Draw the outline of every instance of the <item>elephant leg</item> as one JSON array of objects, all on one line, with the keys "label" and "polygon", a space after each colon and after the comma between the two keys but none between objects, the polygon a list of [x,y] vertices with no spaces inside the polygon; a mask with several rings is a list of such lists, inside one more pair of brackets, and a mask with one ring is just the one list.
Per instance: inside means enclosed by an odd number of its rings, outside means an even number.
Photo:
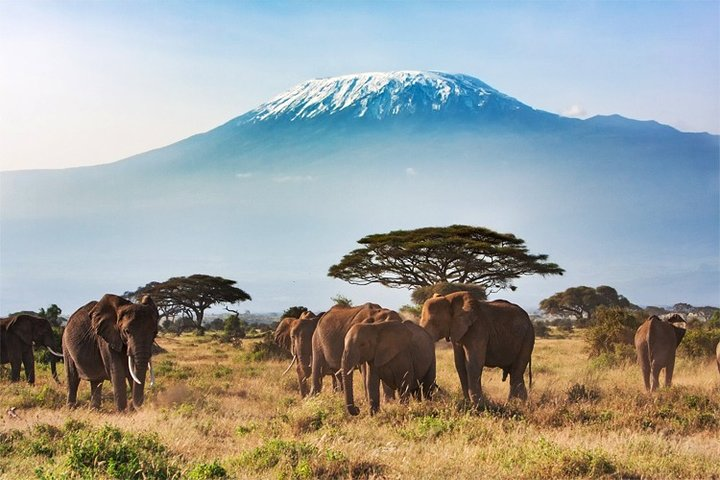
[{"label": "elephant leg", "polygon": [[11,382],[16,382],[20,380],[20,375],[22,360],[22,354],[20,350],[14,349],[10,349],[8,353],[8,357],[10,365],[10,378]]},{"label": "elephant leg", "polygon": [[316,395],[320,393],[322,389],[323,366],[325,363],[324,357],[321,351],[319,350],[316,352],[313,348],[312,373],[312,385],[310,395]]},{"label": "elephant leg", "polygon": [[298,364],[296,371],[297,371],[298,382],[300,394],[302,398],[306,397],[309,392],[307,381],[307,377],[303,371],[302,366]]},{"label": "elephant leg", "polygon": [[367,384],[370,407],[371,416],[378,412],[379,408],[380,380],[376,369],[372,367],[367,367]]},{"label": "elephant leg", "polygon": [[473,351],[466,348],[464,349],[467,375],[467,379],[469,398],[472,405],[479,408],[484,402],[482,391],[482,383],[481,378],[486,356],[486,351],[487,341],[483,345],[475,355]]},{"label": "elephant leg", "polygon": [[420,399],[431,400],[432,398],[433,392],[435,384],[436,372],[436,366],[434,363],[421,381],[421,392],[422,398]]},{"label": "elephant leg", "polygon": [[363,383],[365,398],[366,402],[370,402],[369,384],[369,380],[368,365],[364,363],[359,366]]},{"label": "elephant leg", "polygon": [[30,384],[35,384],[35,371],[33,350],[31,346],[23,352],[23,357],[22,359],[24,367],[27,382]]},{"label": "elephant leg", "polygon": [[66,354],[66,366],[65,366],[68,389],[67,400],[67,405],[73,409],[77,403],[77,393],[80,382],[80,378],[75,365],[72,359]]},{"label": "elephant leg", "polygon": [[90,381],[91,389],[91,408],[99,411],[101,403],[101,398],[102,386],[103,380],[97,381]]},{"label": "elephant leg", "polygon": [[645,387],[646,391],[651,391],[651,384],[650,380],[651,376],[650,362],[646,355],[638,355],[638,360],[640,364],[642,372]]},{"label": "elephant leg", "polygon": [[127,407],[127,384],[126,386],[127,377],[124,372],[118,372],[116,371],[111,374],[111,379],[116,407],[119,412],[125,411]]},{"label": "elephant leg", "polygon": [[667,387],[671,387],[672,385],[672,380],[674,369],[675,357],[671,358],[667,365],[665,369],[665,386]]},{"label": "elephant leg", "polygon": [[527,392],[526,387],[524,381],[524,374],[525,368],[516,368],[510,371],[510,387],[509,400],[512,400],[514,398],[518,398],[524,401],[527,400]]},{"label": "elephant leg", "polygon": [[659,384],[659,378],[661,367],[655,363],[651,363],[651,382],[650,391],[654,391],[658,389],[660,385]]},{"label": "elephant leg", "polygon": [[455,364],[461,385],[462,390],[465,401],[469,401],[468,378],[467,370],[466,368],[465,353],[462,347],[456,344],[453,344],[453,348]]},{"label": "elephant leg", "polygon": [[395,398],[395,390],[393,389],[384,382],[382,382],[383,396],[384,401],[386,402],[390,402],[394,400]]}]

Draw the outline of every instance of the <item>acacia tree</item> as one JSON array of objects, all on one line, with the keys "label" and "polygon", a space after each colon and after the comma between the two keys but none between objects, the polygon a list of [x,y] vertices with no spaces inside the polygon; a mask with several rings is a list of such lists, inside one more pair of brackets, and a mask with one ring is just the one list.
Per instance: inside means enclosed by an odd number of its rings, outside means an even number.
[{"label": "acacia tree", "polygon": [[623,296],[618,294],[614,288],[607,286],[600,286],[595,288],[583,286],[569,288],[562,292],[556,293],[550,297],[545,299],[540,302],[540,308],[544,313],[565,316],[574,316],[579,323],[591,319],[593,314],[599,306],[627,308],[631,309],[637,307],[630,303],[628,299]]},{"label": "acacia tree", "polygon": [[454,225],[447,227],[430,227],[411,230],[400,230],[387,233],[368,235],[357,242],[364,246],[352,251],[343,257],[339,263],[330,267],[328,275],[358,285],[377,283],[394,288],[407,288],[416,289],[442,283],[478,285],[487,293],[514,287],[511,281],[526,275],[562,275],[565,271],[554,263],[547,261],[548,256],[543,254],[530,254],[523,240],[509,233],[499,233],[483,227]]},{"label": "acacia tree", "polygon": [[214,276],[196,274],[186,277],[173,277],[164,282],[152,282],[132,292],[127,292],[126,297],[139,298],[145,295],[150,295],[158,307],[162,316],[172,318],[181,313],[186,314],[192,321],[198,331],[202,331],[202,325],[205,310],[215,304],[231,304],[252,299],[250,295],[235,286],[236,281]]}]

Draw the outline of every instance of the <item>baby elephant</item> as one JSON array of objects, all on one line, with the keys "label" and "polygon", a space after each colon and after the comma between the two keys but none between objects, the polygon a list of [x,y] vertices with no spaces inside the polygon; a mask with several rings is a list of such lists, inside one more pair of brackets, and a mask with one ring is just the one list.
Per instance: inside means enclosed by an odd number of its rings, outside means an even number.
[{"label": "baby elephant", "polygon": [[379,410],[379,389],[381,380],[389,387],[399,392],[401,401],[406,401],[411,394],[419,398],[430,398],[435,383],[436,371],[435,346],[432,338],[423,328],[409,321],[353,325],[346,335],[341,366],[347,409],[351,415],[357,415],[359,411],[354,402],[353,389],[353,369],[359,365],[366,363],[367,372],[366,389],[369,398],[371,415]]},{"label": "baby elephant", "polygon": [[665,387],[671,386],[674,367],[676,350],[686,332],[686,323],[680,315],[675,314],[665,321],[656,316],[651,316],[637,329],[634,341],[638,360],[642,370],[646,390],[653,391],[659,387],[659,375],[661,370],[665,368]]}]

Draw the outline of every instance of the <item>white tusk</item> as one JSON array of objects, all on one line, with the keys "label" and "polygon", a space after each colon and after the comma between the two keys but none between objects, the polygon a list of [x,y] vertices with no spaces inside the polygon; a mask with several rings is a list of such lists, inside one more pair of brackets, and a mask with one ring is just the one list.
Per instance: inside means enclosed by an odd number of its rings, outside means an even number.
[{"label": "white tusk", "polygon": [[285,375],[290,369],[293,365],[297,359],[297,355],[293,355],[293,358],[291,363],[286,369],[283,373],[282,375]]},{"label": "white tusk", "polygon": [[155,383],[155,378],[152,364],[152,360],[150,358],[149,362],[149,366],[150,382],[150,387],[153,387]]},{"label": "white tusk", "polygon": [[129,370],[133,380],[138,384],[142,386],[142,382],[138,379],[134,369],[132,358],[128,355],[128,364]]},{"label": "white tusk", "polygon": [[54,355],[61,358],[64,358],[64,355],[53,350],[52,348],[48,347],[46,348]]}]

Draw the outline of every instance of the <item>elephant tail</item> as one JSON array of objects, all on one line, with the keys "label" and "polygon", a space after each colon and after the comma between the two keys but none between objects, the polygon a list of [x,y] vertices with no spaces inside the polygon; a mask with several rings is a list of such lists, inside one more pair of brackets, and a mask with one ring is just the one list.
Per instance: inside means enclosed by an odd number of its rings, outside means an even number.
[{"label": "elephant tail", "polygon": [[529,376],[529,388],[532,389],[532,356],[530,356],[528,364]]}]

